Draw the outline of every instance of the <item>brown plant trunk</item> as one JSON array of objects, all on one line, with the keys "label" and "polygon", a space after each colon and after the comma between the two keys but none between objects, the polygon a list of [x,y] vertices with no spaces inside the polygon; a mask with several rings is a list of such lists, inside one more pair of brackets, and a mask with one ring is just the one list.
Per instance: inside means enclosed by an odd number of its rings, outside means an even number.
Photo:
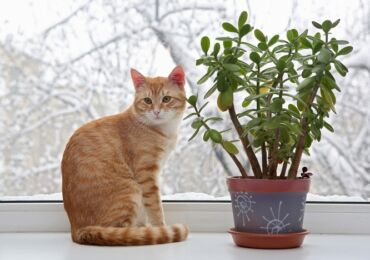
[{"label": "brown plant trunk", "polygon": [[286,178],[285,177],[286,172],[287,168],[288,161],[284,161],[281,172],[280,177],[282,179]]},{"label": "brown plant trunk", "polygon": [[277,172],[278,160],[277,155],[279,143],[280,135],[280,130],[276,128],[275,139],[273,144],[273,148],[271,152],[271,157],[269,163],[269,177],[272,178],[276,178],[277,176]]},{"label": "brown plant trunk", "polygon": [[241,140],[242,144],[247,156],[252,168],[253,173],[256,178],[262,178],[262,171],[256,156],[251,146],[247,136],[243,137],[243,129],[237,117],[234,106],[233,104],[228,110],[229,114],[234,126],[237,131],[240,140]]},{"label": "brown plant trunk", "polygon": [[[308,126],[308,122],[306,117],[303,117],[301,121],[301,126],[302,132],[298,139],[298,141],[294,155],[292,159],[292,163],[288,173],[288,179],[295,179],[297,175],[298,169],[302,156],[304,150],[306,135],[307,137]],[[311,94],[308,101],[306,108],[305,108],[303,113],[307,112],[310,109],[315,98],[320,85],[321,78],[321,76],[315,86],[314,90]]]}]

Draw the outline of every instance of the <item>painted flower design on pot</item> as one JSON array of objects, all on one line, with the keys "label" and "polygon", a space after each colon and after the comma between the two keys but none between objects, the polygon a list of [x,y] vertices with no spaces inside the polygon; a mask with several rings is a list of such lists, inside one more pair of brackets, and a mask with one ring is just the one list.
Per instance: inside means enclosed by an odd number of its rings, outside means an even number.
[{"label": "painted flower design on pot", "polygon": [[243,225],[244,227],[245,225],[245,219],[246,217],[247,221],[250,221],[250,219],[248,215],[251,212],[253,212],[253,204],[257,203],[256,202],[252,200],[252,196],[245,192],[238,192],[234,194],[235,198],[235,207],[237,210],[237,214],[238,218],[241,214]]},{"label": "painted flower design on pot", "polygon": [[268,217],[263,216],[263,218],[266,222],[266,226],[260,228],[266,230],[268,234],[277,234],[285,230],[286,227],[290,225],[290,223],[286,223],[284,222],[287,218],[289,215],[289,213],[287,213],[281,220],[281,211],[282,201],[279,201],[279,205],[276,214],[271,206],[270,209],[272,217],[271,219],[266,218]]}]

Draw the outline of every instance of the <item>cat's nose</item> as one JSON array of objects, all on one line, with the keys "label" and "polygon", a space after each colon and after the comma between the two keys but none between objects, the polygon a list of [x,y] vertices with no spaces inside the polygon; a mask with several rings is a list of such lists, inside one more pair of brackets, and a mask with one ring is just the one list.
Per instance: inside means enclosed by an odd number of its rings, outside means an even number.
[{"label": "cat's nose", "polygon": [[153,112],[157,118],[159,116],[160,112],[159,110],[154,110]]}]

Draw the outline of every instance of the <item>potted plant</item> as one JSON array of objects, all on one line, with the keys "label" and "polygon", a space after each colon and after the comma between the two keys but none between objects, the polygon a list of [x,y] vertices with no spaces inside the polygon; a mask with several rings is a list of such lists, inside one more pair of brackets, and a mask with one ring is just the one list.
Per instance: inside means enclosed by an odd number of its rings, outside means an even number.
[{"label": "potted plant", "polygon": [[[227,113],[239,140],[231,140],[227,131],[217,130],[213,122],[223,119],[218,116],[205,116],[203,110],[209,102],[200,107],[197,95],[190,96],[187,100],[193,111],[185,118],[194,118],[191,125],[195,130],[190,140],[203,130],[203,140],[211,142],[222,147],[236,165],[241,176],[226,178],[231,196],[235,227],[229,231],[232,235],[236,244],[241,246],[263,248],[290,248],[300,246],[307,231],[302,228],[306,197],[310,184],[310,174],[305,166],[299,173],[300,162],[303,153],[309,154],[309,149],[313,141],[320,141],[323,128],[333,132],[333,128],[326,120],[332,110],[335,114],[336,92],[341,91],[336,81],[337,75],[345,76],[348,70],[339,59],[353,50],[347,41],[334,39],[330,33],[338,25],[340,20],[334,21],[326,20],[322,23],[312,22],[319,31],[311,36],[307,30],[299,33],[296,29],[288,30],[283,40],[278,34],[270,37],[247,23],[248,14],[244,10],[239,17],[237,26],[227,22],[222,24],[223,29],[231,35],[226,37],[218,37],[212,47],[209,38],[205,35],[201,40],[201,48],[204,54],[197,60],[195,64],[206,66],[208,70],[198,83],[213,82],[205,95],[205,99],[217,96],[217,105],[220,111]],[[252,170],[250,176],[246,171],[238,155],[240,149],[244,152]],[[258,43],[255,45],[244,39],[252,32]]]}]

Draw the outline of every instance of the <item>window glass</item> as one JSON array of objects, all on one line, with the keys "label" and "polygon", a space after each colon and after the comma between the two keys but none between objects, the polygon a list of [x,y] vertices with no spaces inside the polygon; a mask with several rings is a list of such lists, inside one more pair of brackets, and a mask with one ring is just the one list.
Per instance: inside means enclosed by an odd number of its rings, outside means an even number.
[{"label": "window glass", "polygon": [[[310,21],[341,18],[341,22],[335,33],[338,39],[347,38],[355,48],[353,54],[343,61],[351,70],[346,79],[338,79],[342,90],[337,99],[337,115],[332,114],[329,121],[335,128],[335,134],[324,131],[322,141],[313,145],[310,157],[304,157],[301,166],[307,166],[314,174],[310,200],[366,201],[370,196],[370,111],[369,107],[370,89],[370,3],[366,1],[300,1],[296,0],[272,1],[207,1],[156,1],[71,0],[57,1],[16,0],[0,2],[0,199],[26,199],[35,194],[53,194],[34,197],[30,199],[60,199],[61,183],[60,162],[65,145],[70,135],[81,125],[93,119],[123,111],[131,104],[134,92],[128,69],[134,67],[146,75],[167,75],[176,64],[182,64],[187,74],[187,93],[203,95],[208,86],[198,86],[196,82],[204,72],[203,68],[195,66],[195,61],[201,54],[199,46],[200,38],[206,34],[212,39],[223,34],[221,27],[222,20],[235,22],[241,10],[248,10],[251,23],[269,35],[282,34],[288,28],[296,28],[300,31],[306,28],[315,31]],[[161,177],[162,192],[167,199],[200,199],[227,198],[228,194],[224,177],[238,174],[237,170],[220,148],[202,142],[201,137],[188,143],[192,131],[188,121],[184,121],[180,128],[178,145],[165,164]],[[219,124],[219,128],[229,128],[231,122],[227,118]],[[216,107],[208,106],[207,114],[220,114]],[[249,170],[245,158],[241,158]]]}]

